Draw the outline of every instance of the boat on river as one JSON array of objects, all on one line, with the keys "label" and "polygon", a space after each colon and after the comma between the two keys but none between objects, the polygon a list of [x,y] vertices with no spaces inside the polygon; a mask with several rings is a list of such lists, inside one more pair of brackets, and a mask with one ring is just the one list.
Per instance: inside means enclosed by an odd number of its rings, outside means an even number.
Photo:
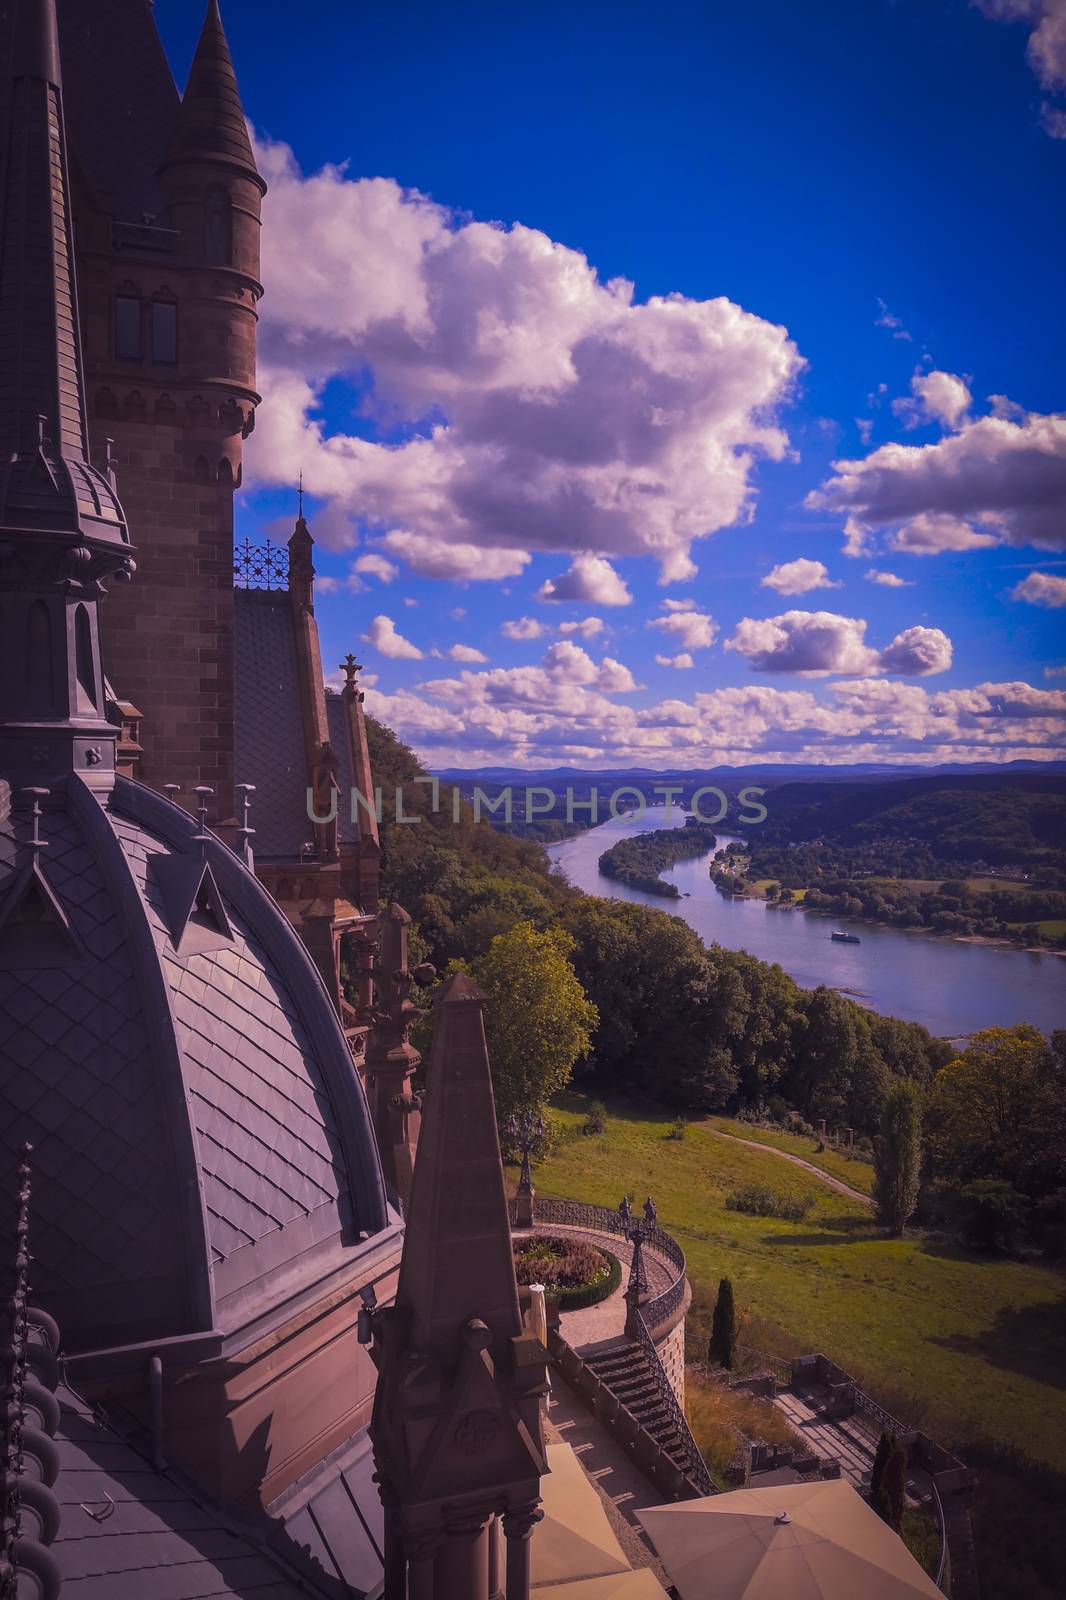
[{"label": "boat on river", "polygon": [[832,931],[830,936],[832,941],[850,944],[861,944],[861,937],[853,933],[841,931]]}]

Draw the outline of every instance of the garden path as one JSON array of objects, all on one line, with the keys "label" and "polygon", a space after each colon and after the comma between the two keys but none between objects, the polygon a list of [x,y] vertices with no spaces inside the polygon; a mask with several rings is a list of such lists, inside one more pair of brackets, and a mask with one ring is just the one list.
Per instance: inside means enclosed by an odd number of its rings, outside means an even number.
[{"label": "garden path", "polygon": [[718,1137],[774,1155],[803,1169],[829,1187],[869,1208],[873,1208],[873,1199],[865,1194],[800,1157],[771,1145],[754,1140],[745,1139],[713,1127],[709,1124],[700,1124],[709,1132]]}]

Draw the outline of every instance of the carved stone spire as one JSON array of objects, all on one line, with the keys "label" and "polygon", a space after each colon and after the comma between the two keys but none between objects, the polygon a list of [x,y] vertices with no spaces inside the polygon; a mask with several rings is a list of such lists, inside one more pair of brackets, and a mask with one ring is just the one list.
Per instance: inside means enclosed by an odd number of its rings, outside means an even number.
[{"label": "carved stone spire", "polygon": [[99,472],[89,463],[64,124],[54,0],[16,0],[15,37],[10,76],[8,115],[0,156],[3,166],[0,219],[0,543],[20,534],[54,532],[113,546],[129,546],[125,520],[112,484],[109,463]]},{"label": "carved stone spire", "polygon": [[484,999],[468,976],[459,973],[446,983],[440,995],[395,1306],[373,1313],[373,1355],[380,1371],[371,1430],[386,1511],[386,1567],[397,1595],[406,1569],[408,1596],[423,1600],[489,1600],[489,1527],[494,1517],[501,1516],[507,1543],[507,1600],[527,1600],[529,1590],[528,1540],[539,1516],[539,1478],[546,1469],[541,1416],[546,1351],[521,1316],[512,1258],[508,1212],[483,1020]]},{"label": "carved stone spire", "polygon": [[71,770],[80,770],[92,787],[105,792],[113,780],[116,730],[107,722],[96,603],[110,579],[128,579],[135,569],[125,521],[112,479],[110,458],[99,471],[88,460],[80,332],[73,266],[69,187],[54,0],[16,0],[15,41],[11,59],[7,126],[0,144],[0,587],[0,776],[13,787],[58,782]]},{"label": "carved stone spire", "polygon": [[177,118],[174,138],[165,165],[190,161],[222,162],[258,176],[229,47],[223,27],[217,0],[208,0],[206,15]]}]

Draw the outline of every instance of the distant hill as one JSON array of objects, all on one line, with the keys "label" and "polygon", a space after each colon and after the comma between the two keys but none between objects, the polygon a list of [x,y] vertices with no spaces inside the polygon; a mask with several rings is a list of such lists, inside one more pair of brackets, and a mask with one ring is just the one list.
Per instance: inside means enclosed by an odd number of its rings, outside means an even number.
[{"label": "distant hill", "polygon": [[938,856],[952,861],[997,864],[1053,860],[1066,850],[1066,776],[1058,772],[1011,772],[975,775],[932,774],[880,782],[798,782],[776,786],[767,800],[769,815],[758,831],[758,845],[792,845],[819,840],[840,847],[865,847],[888,841],[926,843]]}]

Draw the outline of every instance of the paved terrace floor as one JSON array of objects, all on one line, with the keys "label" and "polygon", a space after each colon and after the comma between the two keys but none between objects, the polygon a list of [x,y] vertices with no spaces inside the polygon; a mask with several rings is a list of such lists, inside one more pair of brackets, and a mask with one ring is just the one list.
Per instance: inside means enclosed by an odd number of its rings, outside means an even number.
[{"label": "paved terrace floor", "polygon": [[[629,1275],[633,1248],[629,1241],[619,1235],[567,1225],[557,1225],[547,1221],[537,1225],[536,1230],[514,1230],[515,1239],[528,1237],[531,1231],[578,1238],[610,1252],[622,1263],[622,1283],[614,1293],[594,1306],[561,1313],[561,1334],[573,1349],[580,1351],[615,1340],[623,1334],[626,1317],[625,1290]],[[645,1244],[643,1255],[650,1296],[658,1296],[674,1283],[677,1271],[673,1263]]]},{"label": "paved terrace floor", "polygon": [[[819,1457],[839,1461],[842,1473],[857,1489],[868,1488],[880,1433],[878,1425],[858,1411],[843,1419],[828,1419],[821,1415],[827,1396],[823,1385],[814,1385],[779,1390],[774,1402],[784,1413],[795,1430]],[[923,1503],[932,1496],[932,1486],[930,1476],[921,1469],[914,1469],[907,1478],[907,1497],[913,1504]]]}]

